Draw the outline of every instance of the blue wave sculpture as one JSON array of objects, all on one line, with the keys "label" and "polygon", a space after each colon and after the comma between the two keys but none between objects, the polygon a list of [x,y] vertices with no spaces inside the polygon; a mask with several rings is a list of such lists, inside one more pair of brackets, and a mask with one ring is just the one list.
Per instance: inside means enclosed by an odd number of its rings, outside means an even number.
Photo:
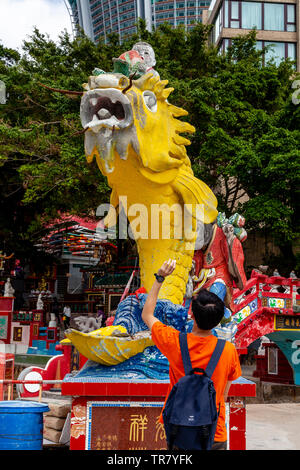
[{"label": "blue wave sculpture", "polygon": [[[117,309],[113,325],[120,325],[125,327],[129,334],[135,334],[140,331],[144,331],[148,329],[147,325],[143,321],[141,316],[143,308],[147,298],[147,294],[138,294],[137,296],[133,295],[129,296],[120,303]],[[171,302],[172,301],[159,299],[157,302],[156,307],[153,315],[164,324],[172,326],[179,331],[185,331],[188,313],[188,309],[181,305],[176,305]]]}]

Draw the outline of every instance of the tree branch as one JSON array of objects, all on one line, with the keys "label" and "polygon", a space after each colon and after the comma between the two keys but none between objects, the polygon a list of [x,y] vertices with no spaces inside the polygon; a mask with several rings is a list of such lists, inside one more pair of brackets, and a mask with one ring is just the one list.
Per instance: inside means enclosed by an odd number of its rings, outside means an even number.
[{"label": "tree branch", "polygon": [[[49,122],[35,124],[39,127],[42,127],[48,125],[60,124],[63,121],[51,121]],[[34,128],[29,128],[25,129],[19,129],[20,132],[29,132],[34,130]]]}]

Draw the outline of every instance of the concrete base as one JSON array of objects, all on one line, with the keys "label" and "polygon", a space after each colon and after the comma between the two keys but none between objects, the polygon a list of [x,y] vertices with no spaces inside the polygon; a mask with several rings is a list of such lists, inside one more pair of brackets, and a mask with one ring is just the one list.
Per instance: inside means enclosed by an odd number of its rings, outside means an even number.
[{"label": "concrete base", "polygon": [[292,403],[300,403],[300,386],[290,385],[284,385],[273,383],[261,382],[259,378],[254,377],[250,376],[245,376],[246,379],[250,380],[256,384],[256,397],[247,397],[246,401],[248,405],[249,404],[259,404]]}]

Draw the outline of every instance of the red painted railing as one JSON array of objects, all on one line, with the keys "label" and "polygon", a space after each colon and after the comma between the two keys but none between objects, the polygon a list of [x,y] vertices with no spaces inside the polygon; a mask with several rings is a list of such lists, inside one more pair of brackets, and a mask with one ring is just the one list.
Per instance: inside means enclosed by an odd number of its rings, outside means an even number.
[{"label": "red painted railing", "polygon": [[257,338],[274,331],[274,315],[279,315],[292,316],[300,318],[300,313],[295,310],[296,305],[300,311],[300,279],[296,279],[279,277],[274,276],[270,277],[260,274],[255,273],[247,282],[244,289],[241,291],[235,290],[233,297],[233,306],[234,317],[238,324],[238,329],[235,338],[236,347],[241,350]]}]

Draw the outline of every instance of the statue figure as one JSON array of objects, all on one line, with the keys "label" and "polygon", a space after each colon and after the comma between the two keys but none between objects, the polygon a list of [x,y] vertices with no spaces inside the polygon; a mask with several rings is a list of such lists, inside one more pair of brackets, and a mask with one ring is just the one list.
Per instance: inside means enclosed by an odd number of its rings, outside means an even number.
[{"label": "statue figure", "polygon": [[44,306],[44,304],[42,299],[42,295],[41,292],[38,296],[36,307],[37,310],[43,310]]},{"label": "statue figure", "polygon": [[193,292],[194,296],[200,289],[205,288],[213,292],[221,298],[225,304],[224,317],[223,322],[230,320],[233,306],[231,301],[234,287],[242,290],[246,282],[246,277],[243,266],[244,260],[244,255],[240,239],[244,240],[246,236],[246,231],[236,230],[243,227],[245,220],[240,216],[235,214],[228,221],[224,214],[219,214],[216,222],[210,225],[204,226],[204,234],[197,243],[194,257],[196,265],[195,275],[193,279],[195,287]]},{"label": "statue figure", "polygon": [[158,72],[153,69],[156,64],[155,54],[153,49],[151,45],[146,42],[139,42],[135,44],[134,45],[132,49],[138,52],[138,53],[143,59],[147,67],[146,71],[151,73],[155,76],[159,76]]},{"label": "statue figure", "polygon": [[4,297],[13,297],[14,295],[15,289],[12,287],[10,278],[7,278],[7,280],[4,287]]},{"label": "statue figure", "polygon": [[110,264],[112,260],[112,256],[110,250],[107,250],[105,257],[105,262],[106,264]]},{"label": "statue figure", "polygon": [[50,328],[52,328],[57,327],[56,318],[56,317],[55,313],[50,313],[50,320],[48,326]]},{"label": "statue figure", "polygon": [[95,318],[90,316],[88,317],[84,316],[80,316],[74,319],[77,329],[83,333],[88,333],[97,329],[101,328],[102,320],[102,318]]},{"label": "statue figure", "polygon": [[14,253],[10,254],[12,255],[6,256],[6,253],[2,254],[4,253],[1,251],[0,252],[0,271],[3,271],[5,266],[5,261],[11,259],[14,255]]},{"label": "statue figure", "polygon": [[47,283],[44,277],[42,277],[41,281],[39,283],[38,287],[39,291],[44,292],[48,291],[47,290]]}]

